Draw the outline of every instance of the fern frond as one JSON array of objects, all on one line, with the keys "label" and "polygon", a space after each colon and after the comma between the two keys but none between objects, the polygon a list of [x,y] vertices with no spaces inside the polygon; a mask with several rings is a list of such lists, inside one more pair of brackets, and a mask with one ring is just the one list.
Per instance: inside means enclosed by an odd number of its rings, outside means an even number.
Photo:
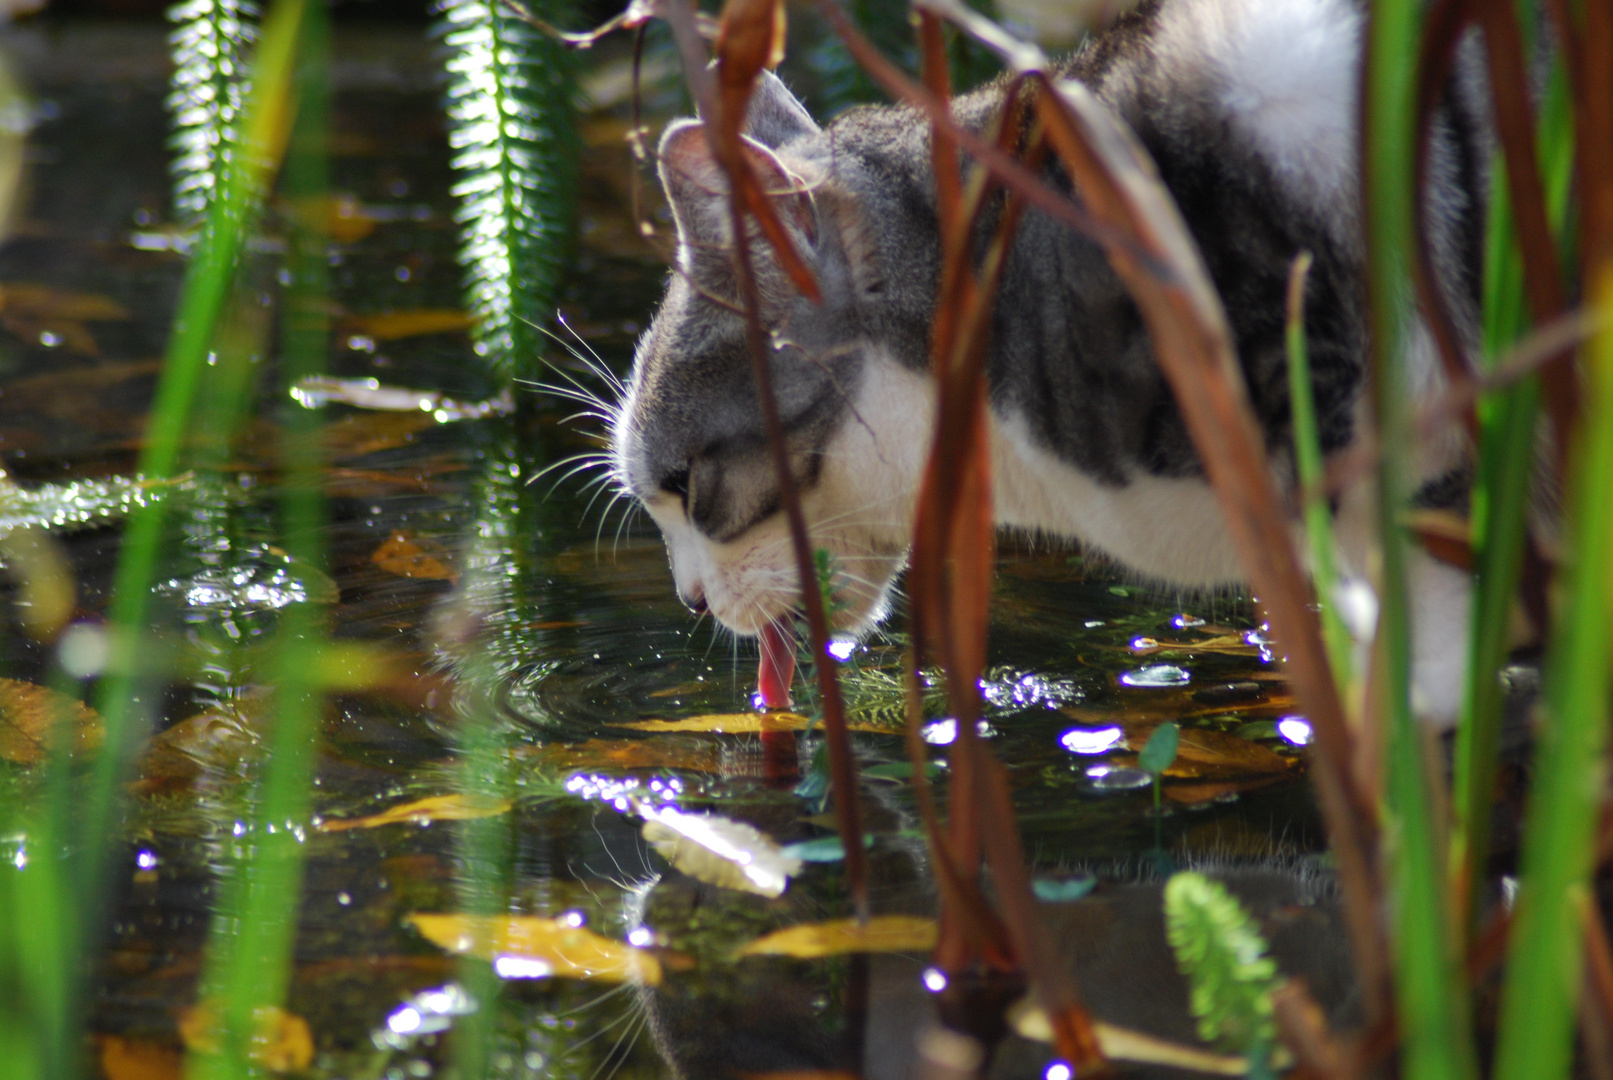
[{"label": "fern frond", "polygon": [[[448,49],[450,145],[455,152],[452,164],[461,175],[452,191],[461,202],[455,218],[461,225],[461,259],[466,277],[467,308],[477,317],[476,350],[504,377],[528,375],[542,348],[539,328],[551,318],[561,261],[572,215],[576,153],[573,113],[576,92],[572,58],[566,49],[512,16],[495,0],[445,0],[441,6]],[[551,24],[565,25],[564,0],[549,0],[529,5]]]},{"label": "fern frond", "polygon": [[203,219],[221,183],[223,171],[238,145],[238,123],[249,91],[247,57],[256,35],[257,6],[249,0],[185,0],[169,9],[167,16],[173,27],[169,38],[173,70],[167,102],[172,126],[171,138],[174,212],[181,221]]},{"label": "fern frond", "polygon": [[1174,874],[1164,889],[1167,936],[1190,987],[1190,1007],[1202,1038],[1241,1051],[1270,1047],[1276,1035],[1272,1015],[1272,994],[1278,983],[1275,963],[1267,956],[1267,946],[1250,916],[1221,884],[1191,871]]}]

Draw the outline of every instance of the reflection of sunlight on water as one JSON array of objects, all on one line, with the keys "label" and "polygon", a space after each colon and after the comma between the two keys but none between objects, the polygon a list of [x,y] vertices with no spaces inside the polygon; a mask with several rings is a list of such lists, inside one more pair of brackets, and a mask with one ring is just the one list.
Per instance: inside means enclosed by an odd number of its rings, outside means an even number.
[{"label": "reflection of sunlight on water", "polygon": [[991,706],[998,709],[1020,709],[1038,705],[1053,709],[1080,701],[1085,697],[1084,691],[1071,679],[999,666],[989,670],[980,682],[981,694]]},{"label": "reflection of sunlight on water", "polygon": [[1158,664],[1120,673],[1119,680],[1123,685],[1136,688],[1165,688],[1185,685],[1191,681],[1191,674],[1185,669],[1171,664]]},{"label": "reflection of sunlight on water", "polygon": [[1123,730],[1118,726],[1108,726],[1099,728],[1074,728],[1067,731],[1060,737],[1061,744],[1072,753],[1081,754],[1100,754],[1120,746],[1123,741]]}]

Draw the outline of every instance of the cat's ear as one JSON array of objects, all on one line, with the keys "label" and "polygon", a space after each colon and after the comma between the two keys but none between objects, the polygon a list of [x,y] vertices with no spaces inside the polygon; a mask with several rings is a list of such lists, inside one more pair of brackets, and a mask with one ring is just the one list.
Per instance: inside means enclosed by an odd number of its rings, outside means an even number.
[{"label": "cat's ear", "polygon": [[[659,174],[677,225],[680,264],[715,287],[716,281],[728,273],[732,235],[728,178],[709,148],[704,127],[699,121],[685,120],[669,125],[659,146]],[[816,223],[812,197],[801,179],[791,172],[770,149],[751,138],[743,137],[744,155],[801,255],[807,255],[816,238]],[[777,267],[764,242],[757,239],[752,244],[759,272],[764,276]]]},{"label": "cat's ear", "polygon": [[776,149],[801,136],[816,134],[820,129],[807,110],[776,75],[763,69],[747,106],[745,133],[764,147]]}]

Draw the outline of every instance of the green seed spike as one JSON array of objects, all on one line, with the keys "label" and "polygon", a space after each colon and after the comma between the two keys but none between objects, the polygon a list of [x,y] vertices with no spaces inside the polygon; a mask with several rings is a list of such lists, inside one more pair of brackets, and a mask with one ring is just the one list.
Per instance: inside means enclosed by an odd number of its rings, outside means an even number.
[{"label": "green seed spike", "polygon": [[1167,938],[1190,985],[1190,1007],[1202,1038],[1257,1057],[1256,1051],[1272,1046],[1276,1029],[1272,1017],[1272,995],[1279,982],[1274,961],[1267,956],[1267,945],[1249,915],[1221,884],[1191,871],[1173,874],[1164,891]]},{"label": "green seed spike", "polygon": [[[496,0],[445,0],[441,7],[448,49],[450,140],[460,178],[451,191],[461,202],[455,218],[461,225],[461,261],[465,271],[467,307],[478,320],[475,349],[505,379],[528,374],[541,352],[540,329],[552,317],[558,275],[572,217],[575,167],[573,110],[575,79],[569,51],[515,18]],[[563,0],[532,4],[535,14],[555,24],[564,24]]]},{"label": "green seed spike", "polygon": [[220,189],[222,169],[238,146],[240,117],[249,90],[246,58],[256,38],[258,7],[249,0],[185,0],[169,9],[167,18],[174,27],[169,37],[173,68],[167,102],[173,130],[171,135],[174,212],[181,221],[202,220]]}]

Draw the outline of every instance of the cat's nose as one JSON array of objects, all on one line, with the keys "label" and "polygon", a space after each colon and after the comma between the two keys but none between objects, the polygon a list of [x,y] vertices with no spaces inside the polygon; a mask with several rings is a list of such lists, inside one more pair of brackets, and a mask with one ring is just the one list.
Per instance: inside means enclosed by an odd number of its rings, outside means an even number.
[{"label": "cat's nose", "polygon": [[679,590],[680,598],[687,608],[695,615],[703,615],[708,611],[708,607],[703,590],[697,583],[686,590]]}]

